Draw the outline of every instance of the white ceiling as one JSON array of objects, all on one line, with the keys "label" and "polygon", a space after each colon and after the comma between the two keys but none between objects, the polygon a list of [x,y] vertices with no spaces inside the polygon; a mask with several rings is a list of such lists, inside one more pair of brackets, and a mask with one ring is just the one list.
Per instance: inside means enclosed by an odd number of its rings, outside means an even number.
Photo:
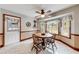
[{"label": "white ceiling", "polygon": [[34,17],[38,15],[39,14],[35,13],[36,10],[40,10],[43,9],[47,11],[48,10],[52,10],[52,12],[55,12],[72,6],[74,5],[70,4],[0,4],[0,8],[6,9],[11,11],[15,12],[26,15],[32,17]]}]

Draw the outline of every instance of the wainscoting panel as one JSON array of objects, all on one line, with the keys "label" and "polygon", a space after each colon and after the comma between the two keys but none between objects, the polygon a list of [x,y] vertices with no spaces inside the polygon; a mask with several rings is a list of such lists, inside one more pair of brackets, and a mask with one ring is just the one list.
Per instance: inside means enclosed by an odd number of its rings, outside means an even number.
[{"label": "wainscoting panel", "polygon": [[3,33],[0,33],[0,47],[4,46],[3,45]]},{"label": "wainscoting panel", "polygon": [[57,40],[67,45],[73,49],[79,51],[79,35],[77,33],[76,35],[72,34],[71,35],[71,39],[69,39],[60,35],[56,35],[56,40]]},{"label": "wainscoting panel", "polygon": [[35,30],[31,30],[33,31],[21,31],[21,41],[31,38],[32,38],[32,34],[37,31]]}]

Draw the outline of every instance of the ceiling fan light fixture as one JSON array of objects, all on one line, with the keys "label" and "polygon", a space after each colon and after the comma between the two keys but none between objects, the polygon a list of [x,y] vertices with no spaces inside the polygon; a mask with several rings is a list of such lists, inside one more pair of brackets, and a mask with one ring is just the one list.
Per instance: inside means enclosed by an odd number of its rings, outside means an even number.
[{"label": "ceiling fan light fixture", "polygon": [[40,16],[43,18],[46,16],[43,14]]}]

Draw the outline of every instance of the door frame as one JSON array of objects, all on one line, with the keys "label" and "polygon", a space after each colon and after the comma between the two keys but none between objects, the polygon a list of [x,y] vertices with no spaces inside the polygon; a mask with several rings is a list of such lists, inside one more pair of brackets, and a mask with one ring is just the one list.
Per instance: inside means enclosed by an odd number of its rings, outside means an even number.
[{"label": "door frame", "polygon": [[19,34],[20,40],[18,41],[21,41],[21,17],[16,16],[8,14],[4,14],[2,15],[3,17],[3,46],[5,46],[5,16],[9,16],[19,18],[20,20],[20,36]]}]

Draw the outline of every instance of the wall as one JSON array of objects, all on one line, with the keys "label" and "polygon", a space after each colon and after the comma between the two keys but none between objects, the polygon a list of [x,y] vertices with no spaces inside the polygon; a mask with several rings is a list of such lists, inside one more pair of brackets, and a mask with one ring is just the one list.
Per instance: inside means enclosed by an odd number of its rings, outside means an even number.
[{"label": "wall", "polygon": [[[21,31],[22,31],[34,30],[35,29],[36,31],[36,28],[33,28],[33,24],[35,24],[33,22],[35,19],[31,17],[21,14],[17,13],[7,10],[1,8],[0,12],[1,10],[1,15],[4,14],[8,14],[16,16],[21,17]],[[29,22],[27,21],[31,22],[31,27],[26,27],[26,22]]]},{"label": "wall", "polygon": [[[31,37],[31,33],[28,35],[29,32],[22,32],[22,31],[26,31],[36,30],[36,28],[33,28],[33,20],[35,19],[30,17],[17,13],[7,10],[0,8],[0,34],[1,32],[0,37],[0,46],[4,45],[3,44],[3,14],[9,14],[15,16],[21,17],[21,36],[22,37],[21,40],[25,39],[27,36],[27,39],[30,35]],[[32,25],[31,27],[27,28],[26,27],[25,23],[28,21],[30,21]],[[11,36],[10,34],[10,36],[7,34],[8,35],[10,39],[13,37],[13,39],[15,39],[12,34]],[[19,33],[14,33],[14,34],[17,38],[17,34]],[[24,36],[25,34],[25,38]],[[29,30],[27,30],[27,29],[28,29]],[[23,33],[23,36],[22,34]],[[8,39],[8,38],[7,37],[7,39]],[[19,39],[19,38],[18,37],[18,39]],[[15,40],[13,40],[13,41],[14,41]],[[11,40],[10,40],[10,41],[11,41]]]},{"label": "wall", "polygon": [[[34,18],[28,17],[23,17],[21,21],[22,25],[21,23],[21,30],[24,31],[28,31],[35,30],[37,29],[33,27],[34,23],[33,20],[34,22]],[[29,27],[26,26],[26,22],[30,22],[31,24],[31,26]]]},{"label": "wall", "polygon": [[[32,35],[37,29],[33,27],[34,23],[33,20],[34,22],[34,18],[31,18],[27,17],[26,19],[26,17],[22,19],[21,24],[21,40],[24,40],[32,37]],[[26,22],[30,22],[31,24],[31,26],[29,27],[26,26]]]},{"label": "wall", "polygon": [[[79,48],[79,5],[77,5],[72,7],[56,12],[57,13],[54,13],[55,16],[67,13],[72,13],[73,19],[71,22],[71,39],[66,38],[59,35],[58,34],[56,38],[61,40],[62,41],[63,41],[72,46],[76,48]],[[77,36],[75,35],[73,34],[77,34]]]},{"label": "wall", "polygon": [[3,44],[3,23],[2,18],[2,14],[0,12],[0,46],[4,45]]},{"label": "wall", "polygon": [[[7,26],[8,28],[7,24],[7,20],[5,20],[4,23],[5,23],[5,27],[4,32],[5,30],[4,35],[4,40],[5,38],[4,42],[4,46],[12,44],[20,41],[20,31],[19,30],[17,31],[8,31],[7,28],[8,30]],[[14,15],[12,16],[17,16],[20,17],[18,15],[10,11],[3,9],[1,9],[1,13],[3,17],[3,14]],[[20,20],[21,19],[17,18],[18,19]],[[2,18],[2,20],[3,20],[3,19]]]}]

